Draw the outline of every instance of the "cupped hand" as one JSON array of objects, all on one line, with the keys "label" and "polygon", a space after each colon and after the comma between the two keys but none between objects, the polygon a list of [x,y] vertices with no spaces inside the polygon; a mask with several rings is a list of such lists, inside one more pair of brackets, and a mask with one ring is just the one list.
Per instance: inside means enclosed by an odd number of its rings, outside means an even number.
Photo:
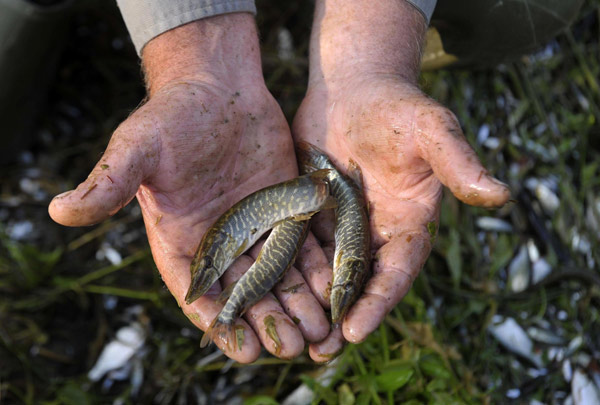
[{"label": "cupped hand", "polygon": [[[437,224],[443,185],[447,186],[457,198],[468,204],[485,207],[498,207],[507,202],[510,193],[507,186],[490,176],[480,163],[476,155],[466,141],[455,117],[451,112],[425,95],[415,86],[399,76],[378,74],[348,76],[334,84],[318,83],[310,88],[294,120],[293,133],[295,140],[309,142],[324,150],[342,171],[346,171],[350,159],[358,163],[362,171],[365,195],[368,202],[372,235],[373,273],[361,296],[344,320],[341,331],[335,331],[323,343],[311,345],[311,353],[315,358],[337,350],[343,339],[355,343],[364,340],[382,321],[384,317],[404,296],[417,276],[431,250],[431,224]],[[322,215],[315,219],[312,229],[326,252],[333,253],[333,218]]]},{"label": "cupped hand", "polygon": [[[295,177],[297,173],[292,141],[287,124],[279,107],[267,90],[260,74],[252,73],[252,66],[260,63],[257,43],[234,42],[243,49],[236,53],[226,38],[217,38],[204,53],[215,55],[208,69],[190,74],[187,63],[182,63],[184,74],[178,74],[172,69],[156,69],[147,59],[150,93],[149,100],[116,129],[104,154],[87,179],[75,189],[55,197],[48,208],[52,218],[63,225],[80,226],[98,223],[115,213],[136,196],[141,208],[153,257],[164,281],[189,319],[205,331],[223,306],[216,301],[222,286],[217,282],[206,295],[187,306],[184,297],[190,283],[190,263],[201,237],[221,214],[239,200],[260,188]],[[285,284],[305,284],[303,275],[293,268],[275,293],[264,298],[248,311],[244,320],[236,321],[245,329],[242,349],[218,339],[214,342],[230,357],[241,362],[253,362],[260,354],[260,344],[283,359],[296,356],[304,349],[304,339],[317,342],[327,335],[329,326],[321,305],[306,286],[300,300],[290,298]],[[208,27],[187,25],[167,33],[166,38],[181,47],[186,38],[211,38],[206,30],[227,36],[246,24],[251,31],[255,29],[251,15],[230,15],[203,20],[197,24],[213,24]],[[236,261],[222,279],[223,287],[239,278],[254,260],[245,254]],[[265,320],[273,319],[280,345],[265,332]],[[145,60],[158,51],[152,47],[145,50]],[[222,61],[228,57],[239,60],[240,70],[235,69],[236,61]],[[221,46],[227,47],[222,53],[214,50]],[[176,57],[186,53],[179,48]],[[251,53],[243,59],[244,50]],[[167,46],[160,55],[170,51]],[[301,321],[297,326],[292,318]]]}]

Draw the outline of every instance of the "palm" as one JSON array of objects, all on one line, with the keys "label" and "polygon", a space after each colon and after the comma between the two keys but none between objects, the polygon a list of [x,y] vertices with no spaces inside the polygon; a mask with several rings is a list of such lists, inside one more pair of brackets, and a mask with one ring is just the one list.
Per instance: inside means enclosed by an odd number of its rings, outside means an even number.
[{"label": "palm", "polygon": [[[374,248],[378,248],[402,231],[417,231],[419,226],[435,219],[442,185],[434,175],[430,165],[418,155],[416,113],[422,104],[432,102],[416,91],[408,97],[398,98],[399,86],[392,82],[383,81],[377,85],[370,82],[368,89],[353,88],[351,93],[339,96],[345,101],[327,100],[333,107],[328,117],[323,117],[327,122],[318,128],[327,128],[327,133],[314,131],[299,131],[298,138],[324,147],[343,171],[351,158],[361,167],[367,197],[369,204]],[[406,229],[406,216],[411,216],[411,229]]]},{"label": "palm", "polygon": [[[292,146],[286,123],[277,106],[268,93],[254,90],[235,91],[194,84],[181,84],[159,91],[144,108],[152,111],[156,125],[156,137],[160,139],[158,164],[152,175],[143,182],[137,194],[143,212],[149,239],[157,265],[163,273],[177,271],[190,261],[202,235],[223,212],[239,200],[257,189],[294,177],[296,173]],[[183,297],[179,289],[187,289],[187,282],[181,281],[173,292],[177,298]],[[176,110],[164,109],[163,105],[179,105]]]},{"label": "palm", "polygon": [[[309,91],[294,122],[294,139],[311,142],[327,152],[341,170],[345,170],[350,159],[356,161],[362,170],[365,194],[368,201],[372,236],[372,249],[376,252],[373,269],[374,273],[361,298],[351,310],[343,326],[344,337],[352,341],[360,341],[378,325],[382,318],[405,294],[422,266],[431,249],[428,223],[438,221],[442,182],[451,188],[458,198],[472,204],[494,206],[507,197],[506,193],[490,198],[497,190],[490,191],[487,176],[463,138],[456,120],[450,112],[422,94],[418,89],[395,78],[383,77],[353,83],[349,81],[340,89],[313,88]],[[333,244],[331,230],[326,225],[317,235],[327,245]]]},{"label": "palm", "polygon": [[[188,317],[200,328],[205,330],[223,306],[215,301],[220,288],[219,282],[204,296],[189,305],[185,304],[183,298],[190,283],[189,264],[202,235],[225,210],[239,200],[257,189],[294,177],[297,173],[291,137],[282,112],[264,86],[238,89],[180,82],[162,88],[116,130],[103,156],[86,181],[73,190],[56,197],[51,203],[50,214],[60,224],[75,226],[97,223],[117,211],[136,195],[141,207],[153,256],[164,281]],[[246,318],[250,325],[240,320],[239,324],[247,331],[242,350],[227,349],[223,341],[216,342],[233,358],[242,362],[254,361],[260,352],[259,340],[270,351],[284,357],[295,357],[303,349],[304,339],[319,340],[326,335],[328,328],[323,310],[308,288],[302,288],[291,298],[284,288],[305,283],[297,269],[291,269],[282,282],[285,286],[274,289],[281,304],[270,294],[247,311]],[[228,284],[236,280],[253,262],[249,256],[241,256],[225,274],[221,282]],[[276,347],[265,331],[265,317],[273,316],[283,347]],[[302,321],[297,327],[291,319],[292,315]]]}]

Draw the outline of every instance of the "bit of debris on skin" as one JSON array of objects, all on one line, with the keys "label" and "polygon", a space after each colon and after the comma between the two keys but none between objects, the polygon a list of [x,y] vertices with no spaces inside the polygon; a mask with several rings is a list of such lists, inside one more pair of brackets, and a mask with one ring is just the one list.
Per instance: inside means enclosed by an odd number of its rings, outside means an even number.
[{"label": "bit of debris on skin", "polygon": [[275,348],[275,355],[278,356],[280,355],[282,345],[276,329],[274,316],[269,315],[264,319],[264,323],[266,328],[266,332],[269,337],[274,342]]},{"label": "bit of debris on skin", "polygon": [[477,201],[479,201],[479,193],[475,192],[473,193],[465,194],[464,196],[464,200],[462,201],[469,203]]},{"label": "bit of debris on skin", "polygon": [[163,216],[162,214],[160,215],[156,218],[155,225],[158,225],[161,220]]},{"label": "bit of debris on skin", "polygon": [[292,317],[293,322],[297,325],[300,324],[301,320],[295,316]]},{"label": "bit of debris on skin", "polygon": [[434,222],[436,221],[431,221],[427,223],[427,229],[430,236],[430,241],[432,245],[435,242],[437,234],[437,224]]},{"label": "bit of debris on skin", "polygon": [[323,295],[323,298],[325,301],[329,301],[331,294],[332,287],[332,283],[330,282],[329,281]]},{"label": "bit of debris on skin", "polygon": [[319,353],[319,357],[325,359],[326,361],[330,361],[334,359],[339,356],[342,352],[343,350],[343,346],[342,348],[332,353]]},{"label": "bit of debris on skin", "polygon": [[102,170],[105,170],[109,168],[109,165],[105,164],[102,164],[101,167]]},{"label": "bit of debris on skin", "polygon": [[241,325],[235,325],[234,328],[238,350],[241,351],[242,349],[243,344],[245,336],[244,332],[245,330],[243,326]]},{"label": "bit of debris on skin", "polygon": [[114,184],[114,182],[110,176],[106,175],[107,179],[113,184]]},{"label": "bit of debris on skin", "polygon": [[185,313],[186,317],[191,320],[199,322],[200,320],[200,315],[197,313]]},{"label": "bit of debris on skin", "polygon": [[286,288],[281,290],[282,292],[287,293],[295,294],[298,290],[298,289],[304,285],[304,283],[299,283]]},{"label": "bit of debris on skin", "polygon": [[91,191],[97,187],[97,184],[93,184],[93,185],[89,187],[87,191],[81,196],[80,200],[83,200]]}]

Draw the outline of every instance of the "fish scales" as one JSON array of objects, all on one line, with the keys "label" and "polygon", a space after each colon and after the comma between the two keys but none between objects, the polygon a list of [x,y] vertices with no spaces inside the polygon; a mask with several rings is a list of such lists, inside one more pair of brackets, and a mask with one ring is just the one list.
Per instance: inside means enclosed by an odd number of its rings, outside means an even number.
[{"label": "fish scales", "polygon": [[200,346],[205,346],[209,341],[214,339],[217,335],[221,335],[227,343],[232,339],[233,323],[240,316],[251,306],[267,294],[284,275],[287,270],[292,266],[300,249],[306,238],[309,227],[308,221],[296,221],[289,218],[278,223],[273,229],[262,248],[260,253],[255,262],[234,285],[225,305],[203,337]]},{"label": "fish scales", "polygon": [[[326,179],[328,171],[322,171],[303,176],[262,189],[241,200],[228,210],[210,227],[201,240],[190,266],[192,280],[185,300],[188,305],[204,294],[234,261],[239,256],[249,248],[266,232],[278,222],[296,215],[303,215],[320,210],[324,205],[331,204],[329,193],[329,186]],[[300,196],[304,195],[312,197],[306,200]]]},{"label": "fish scales", "polygon": [[[300,141],[297,148],[298,156],[301,170],[306,173],[321,169],[329,169],[328,179],[330,184],[330,190],[337,203],[335,210],[336,223],[335,228],[335,248],[333,268],[333,279],[330,298],[331,304],[332,322],[336,324],[343,320],[349,309],[359,296],[370,272],[370,231],[366,206],[362,191],[359,187],[351,178],[340,173],[325,153],[313,145]],[[354,165],[355,174],[360,177],[360,169]]]}]

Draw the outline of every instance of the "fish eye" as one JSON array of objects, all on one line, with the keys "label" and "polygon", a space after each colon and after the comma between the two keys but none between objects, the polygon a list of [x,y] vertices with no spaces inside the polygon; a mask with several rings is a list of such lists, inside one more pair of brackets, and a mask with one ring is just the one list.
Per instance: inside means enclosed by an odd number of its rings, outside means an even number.
[{"label": "fish eye", "polygon": [[347,282],[344,286],[345,291],[351,291],[354,287],[352,282]]},{"label": "fish eye", "polygon": [[204,259],[204,263],[205,267],[212,267],[213,261],[212,263],[212,258],[209,256],[205,256]]}]

